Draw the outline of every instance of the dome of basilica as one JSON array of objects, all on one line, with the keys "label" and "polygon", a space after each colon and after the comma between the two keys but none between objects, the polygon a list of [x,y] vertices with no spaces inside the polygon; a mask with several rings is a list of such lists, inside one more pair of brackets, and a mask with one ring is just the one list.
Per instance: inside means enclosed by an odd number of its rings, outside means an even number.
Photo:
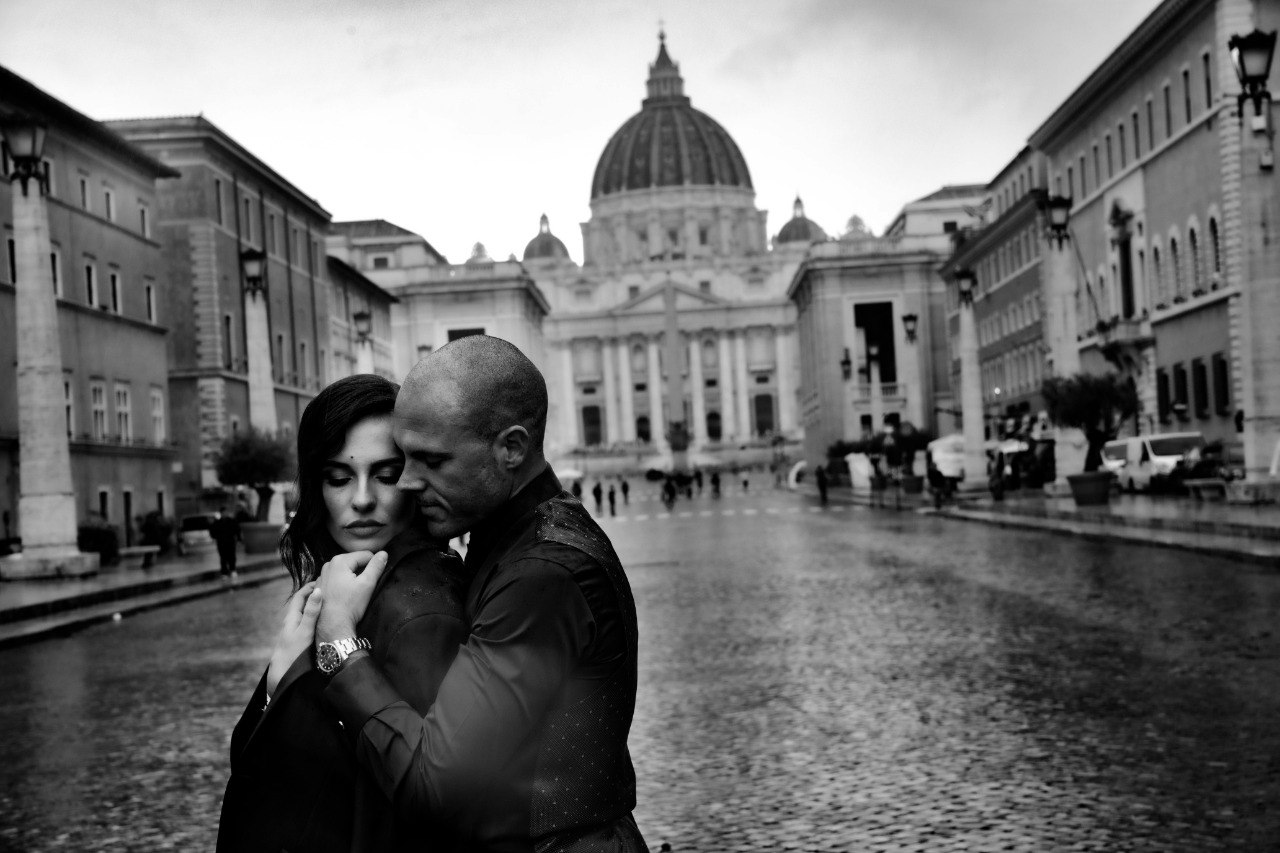
[{"label": "dome of basilica", "polygon": [[569,257],[567,249],[561,240],[550,232],[548,217],[544,213],[540,220],[539,232],[527,245],[523,254],[523,260],[527,261],[542,259],[565,259]]},{"label": "dome of basilica", "polygon": [[642,109],[619,128],[606,145],[594,172],[591,199],[632,190],[693,185],[753,188],[745,160],[737,145],[723,127],[704,113],[693,108],[685,95],[678,65],[671,60],[665,48],[665,36],[660,33],[660,48],[647,83],[648,97],[642,101]]},{"label": "dome of basilica", "polygon": [[800,242],[809,243],[825,242],[828,238],[824,230],[816,223],[806,217],[801,199],[797,196],[794,205],[792,219],[785,223],[775,239],[775,243],[779,244]]}]

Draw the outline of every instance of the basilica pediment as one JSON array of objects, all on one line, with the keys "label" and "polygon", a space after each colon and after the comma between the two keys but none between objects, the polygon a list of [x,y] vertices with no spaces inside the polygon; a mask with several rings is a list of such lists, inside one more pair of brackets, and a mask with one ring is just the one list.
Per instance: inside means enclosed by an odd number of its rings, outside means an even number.
[{"label": "basilica pediment", "polygon": [[611,313],[623,315],[663,313],[666,309],[665,294],[668,287],[676,294],[676,312],[728,305],[727,300],[683,285],[669,283],[650,287],[612,309]]}]

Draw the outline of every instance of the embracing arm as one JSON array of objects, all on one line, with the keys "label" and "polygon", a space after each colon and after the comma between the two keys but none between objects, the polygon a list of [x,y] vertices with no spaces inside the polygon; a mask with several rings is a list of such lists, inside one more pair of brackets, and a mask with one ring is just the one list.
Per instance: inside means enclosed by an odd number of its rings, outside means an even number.
[{"label": "embracing arm", "polygon": [[529,559],[506,566],[476,610],[470,636],[445,677],[434,705],[425,717],[415,711],[380,668],[367,656],[344,667],[326,688],[326,697],[350,731],[357,731],[356,756],[403,815],[447,820],[492,784],[506,784],[510,762],[540,727],[593,629],[588,604],[567,569],[549,561]]}]

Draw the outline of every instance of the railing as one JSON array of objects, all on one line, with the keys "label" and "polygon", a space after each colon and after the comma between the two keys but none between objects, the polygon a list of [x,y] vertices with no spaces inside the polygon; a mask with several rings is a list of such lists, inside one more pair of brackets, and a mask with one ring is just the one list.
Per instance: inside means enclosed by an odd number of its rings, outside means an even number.
[{"label": "railing", "polygon": [[[907,384],[896,383],[881,383],[879,387],[879,396],[883,399],[890,398],[899,399],[907,397]],[[871,383],[858,383],[855,387],[856,398],[861,401],[869,401],[872,397],[873,387]]]}]

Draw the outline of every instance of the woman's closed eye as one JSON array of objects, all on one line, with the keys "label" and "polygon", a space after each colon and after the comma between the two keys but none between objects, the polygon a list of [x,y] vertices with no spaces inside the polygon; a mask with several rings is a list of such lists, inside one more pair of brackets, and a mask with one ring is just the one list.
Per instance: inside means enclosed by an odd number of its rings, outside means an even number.
[{"label": "woman's closed eye", "polygon": [[341,487],[346,485],[353,479],[349,476],[339,476],[335,475],[325,477],[325,485],[332,487]]}]

